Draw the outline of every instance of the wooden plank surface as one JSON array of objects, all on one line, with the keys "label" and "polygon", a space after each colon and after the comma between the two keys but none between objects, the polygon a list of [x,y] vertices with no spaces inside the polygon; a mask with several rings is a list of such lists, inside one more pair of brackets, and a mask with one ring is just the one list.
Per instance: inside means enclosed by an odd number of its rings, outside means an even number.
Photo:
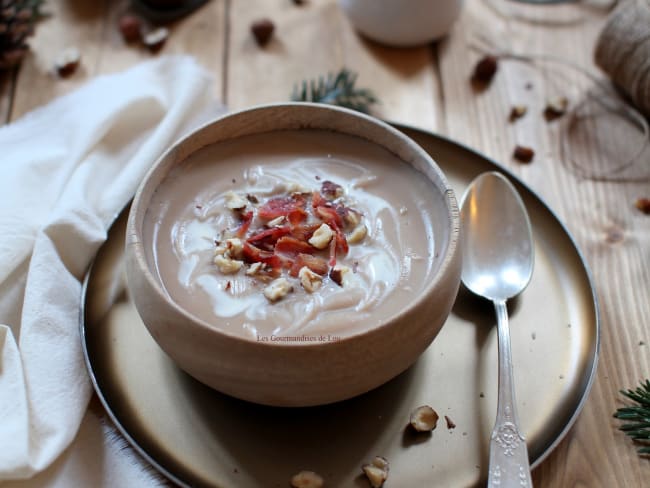
[{"label": "wooden plank surface", "polygon": [[[431,50],[427,47],[404,50],[385,48],[362,39],[354,30],[334,1],[314,0],[299,6],[288,0],[249,0],[245,2],[233,1],[230,8],[230,30],[228,60],[227,102],[230,108],[237,109],[253,104],[288,101],[294,85],[302,80],[315,78],[345,67],[359,73],[358,84],[379,94],[382,102],[375,110],[377,115],[429,129],[436,129],[439,123],[436,108],[437,83]],[[261,49],[255,42],[250,31],[251,22],[268,17],[276,26],[274,37],[269,44]]]},{"label": "wooden plank surface", "polygon": [[[649,182],[627,183],[606,183],[587,180],[568,170],[560,146],[567,129],[565,120],[547,122],[542,114],[547,98],[560,95],[568,97],[572,105],[585,100],[594,83],[577,69],[566,64],[538,61],[532,65],[504,59],[491,85],[483,92],[475,92],[467,81],[480,52],[469,49],[479,38],[492,40],[499,48],[524,54],[556,56],[598,74],[592,60],[593,45],[604,20],[603,12],[584,11],[583,19],[577,25],[549,27],[498,15],[483,2],[476,2],[464,12],[440,58],[448,135],[484,152],[517,174],[545,199],[576,239],[593,273],[602,312],[602,342],[599,368],[592,392],[576,424],[567,437],[534,473],[535,486],[586,486],[590,487],[645,486],[650,478],[650,465],[635,455],[630,441],[617,430],[618,423],[611,415],[622,402],[618,389],[637,386],[639,380],[647,377],[650,370],[650,348],[639,343],[649,343],[650,303],[647,299],[650,247],[648,237],[648,218],[633,207],[635,199],[649,193]],[[592,138],[587,148],[579,138],[570,139],[573,155],[585,165],[604,167],[625,156],[625,144],[638,144],[638,138],[630,126],[622,133],[617,130],[622,122],[618,117],[603,116],[600,139]],[[516,143],[533,147],[537,155],[531,164],[522,164],[513,160],[512,153]],[[508,123],[509,109],[516,104],[528,105],[527,116],[514,123]],[[586,121],[582,132],[597,130],[593,121]],[[616,146],[620,151],[612,155],[611,146]],[[650,160],[648,153],[638,162]],[[487,53],[491,49],[480,41]]]},{"label": "wooden plank surface", "polygon": [[[32,50],[23,63],[18,75],[10,118],[13,120],[54,98],[69,92],[95,76],[119,71],[164,54],[191,54],[215,76],[214,93],[221,99],[223,88],[226,33],[226,1],[210,1],[191,16],[169,26],[170,36],[162,50],[156,54],[149,52],[145,47],[125,43],[118,29],[119,17],[129,11],[129,0],[88,2],[83,0],[69,0],[60,2],[47,2],[47,9],[52,16],[39,24],[31,41]],[[62,51],[73,46],[81,51],[81,63],[78,71],[68,78],[61,78],[55,73],[54,64]]]},{"label": "wooden plank surface", "polygon": [[[310,0],[299,6],[288,0],[212,0],[192,15],[170,26],[171,38],[161,54],[189,53],[215,74],[214,91],[231,109],[288,100],[295,83],[347,67],[359,73],[358,84],[373,89],[382,101],[374,113],[384,118],[440,132],[487,154],[515,173],[541,195],[574,236],[593,273],[602,317],[602,342],[599,367],[593,390],[574,428],[534,473],[536,487],[581,486],[591,487],[646,486],[650,477],[650,464],[636,455],[632,442],[619,432],[612,414],[622,403],[618,389],[634,387],[650,374],[650,231],[649,218],[633,207],[637,197],[650,197],[650,184],[646,181],[619,183],[597,182],[579,176],[570,170],[560,145],[568,130],[566,117],[549,123],[542,115],[547,97],[566,95],[574,105],[585,100],[594,82],[573,67],[542,61],[533,65],[509,60],[500,61],[498,74],[486,91],[475,91],[468,80],[480,52],[473,47],[477,42],[487,52],[486,38],[494,46],[521,54],[551,54],[601,75],[592,62],[593,45],[607,13],[605,9],[568,7],[564,10],[508,10],[491,0],[469,2],[450,35],[434,45],[404,50],[384,47],[359,37],[333,0]],[[10,121],[98,75],[118,71],[155,56],[144,49],[125,45],[116,28],[117,19],[128,7],[129,1],[67,1],[47,2],[53,17],[39,24],[31,52],[18,73],[15,89],[10,78],[0,83],[0,118]],[[585,119],[569,138],[573,156],[583,164],[603,167],[625,157],[640,141],[631,123],[602,112],[600,116]],[[83,57],[81,70],[68,79],[60,79],[51,71],[56,56],[70,44],[80,47]],[[249,29],[252,21],[268,16],[277,26],[273,42],[262,48],[254,42]],[[531,145],[537,153],[532,163],[524,165],[511,158],[515,144]],[[529,113],[515,124],[507,121],[513,104],[527,104]],[[640,161],[650,161],[650,151]]]},{"label": "wooden plank surface", "polygon": [[11,109],[15,75],[13,69],[11,71],[0,73],[0,125],[4,124],[10,121]]}]

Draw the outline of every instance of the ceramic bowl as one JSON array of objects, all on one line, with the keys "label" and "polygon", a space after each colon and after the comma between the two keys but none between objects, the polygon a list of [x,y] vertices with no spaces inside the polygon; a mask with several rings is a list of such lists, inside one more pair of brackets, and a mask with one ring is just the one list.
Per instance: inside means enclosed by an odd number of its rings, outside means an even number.
[{"label": "ceramic bowl", "polygon": [[462,11],[464,0],[339,0],[339,4],[357,30],[366,37],[382,44],[398,47],[407,47],[418,46],[438,40],[449,32]]},{"label": "ceramic bowl", "polygon": [[[353,397],[379,386],[409,368],[429,345],[443,326],[454,302],[460,284],[459,215],[455,196],[440,169],[427,153],[408,137],[378,119],[348,110],[325,105],[297,103],[260,106],[227,115],[204,126],[183,139],[165,153],[152,167],[143,180],[132,203],[128,222],[126,244],[128,288],[142,320],[156,342],[179,367],[202,383],[231,396],[262,404],[277,406],[308,406],[330,403]],[[363,138],[388,150],[416,169],[431,181],[431,194],[420,197],[435,201],[432,225],[436,243],[436,252],[430,277],[421,293],[413,295],[411,302],[390,317],[383,317],[375,327],[331,342],[262,342],[229,333],[196,317],[191,310],[185,310],[171,299],[159,277],[150,266],[152,250],[146,247],[152,236],[145,235],[145,215],[157,188],[172,169],[201,148],[230,139],[272,131],[281,138],[284,129],[324,129]]]}]

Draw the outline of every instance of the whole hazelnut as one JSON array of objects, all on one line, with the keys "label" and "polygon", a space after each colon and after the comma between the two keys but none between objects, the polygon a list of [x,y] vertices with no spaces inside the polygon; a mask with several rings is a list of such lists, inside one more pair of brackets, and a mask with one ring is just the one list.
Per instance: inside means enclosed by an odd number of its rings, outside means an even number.
[{"label": "whole hazelnut", "polygon": [[530,163],[533,159],[535,154],[533,149],[525,146],[517,145],[514,150],[513,157],[517,160],[523,163]]},{"label": "whole hazelnut", "polygon": [[141,40],[142,35],[141,32],[142,23],[139,17],[131,14],[124,14],[119,20],[119,28],[123,38],[127,43],[137,42]]},{"label": "whole hazelnut", "polygon": [[496,73],[498,68],[498,61],[497,57],[491,55],[487,55],[480,59],[475,66],[474,71],[472,76],[472,80],[479,83],[486,84],[490,83],[492,79]]},{"label": "whole hazelnut", "polygon": [[251,26],[251,31],[259,46],[265,46],[270,41],[275,29],[274,23],[269,19],[260,19],[260,20],[253,22]]},{"label": "whole hazelnut", "polygon": [[650,199],[648,198],[639,198],[635,201],[635,205],[638,210],[647,215],[650,215]]}]

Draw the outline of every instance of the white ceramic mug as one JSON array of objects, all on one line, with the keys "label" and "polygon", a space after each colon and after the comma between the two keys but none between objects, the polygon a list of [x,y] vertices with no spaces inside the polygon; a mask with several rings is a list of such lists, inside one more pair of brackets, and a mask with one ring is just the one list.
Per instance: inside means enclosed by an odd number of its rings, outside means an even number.
[{"label": "white ceramic mug", "polygon": [[365,36],[371,39],[384,44],[403,47],[420,45],[431,42],[445,35],[459,16],[464,0],[338,0],[342,10],[346,13],[357,30]]}]

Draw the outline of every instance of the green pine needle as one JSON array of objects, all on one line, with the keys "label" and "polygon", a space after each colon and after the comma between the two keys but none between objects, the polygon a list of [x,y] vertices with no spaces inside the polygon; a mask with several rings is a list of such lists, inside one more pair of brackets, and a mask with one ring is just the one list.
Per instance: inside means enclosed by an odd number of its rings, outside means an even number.
[{"label": "green pine needle", "polygon": [[360,89],[355,87],[357,74],[344,68],[337,74],[330,73],[326,76],[321,76],[315,80],[303,80],[300,85],[296,85],[291,96],[291,101],[320,103],[337,105],[359,111],[364,113],[368,113],[371,105],[378,103],[378,100],[371,90],[365,89]]},{"label": "green pine needle", "polygon": [[50,15],[40,10],[43,6],[45,0],[25,0],[22,5],[22,9],[27,9],[32,11],[32,24],[38,21],[48,17]]},{"label": "green pine needle", "polygon": [[631,438],[638,444],[642,446],[638,449],[638,453],[644,455],[650,454],[650,380],[645,380],[645,382],[641,382],[639,387],[634,390],[621,390],[620,393],[637,404],[637,405],[621,407],[614,413],[614,417],[626,422],[618,428]]}]

